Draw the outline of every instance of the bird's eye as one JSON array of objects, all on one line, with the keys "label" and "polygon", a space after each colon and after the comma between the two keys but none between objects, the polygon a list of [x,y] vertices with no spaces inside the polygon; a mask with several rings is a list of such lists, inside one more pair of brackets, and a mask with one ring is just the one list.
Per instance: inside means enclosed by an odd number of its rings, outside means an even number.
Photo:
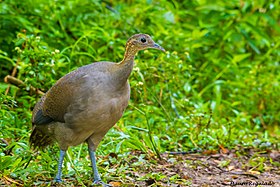
[{"label": "bird's eye", "polygon": [[145,38],[141,38],[141,42],[144,43],[146,42],[146,39]]}]

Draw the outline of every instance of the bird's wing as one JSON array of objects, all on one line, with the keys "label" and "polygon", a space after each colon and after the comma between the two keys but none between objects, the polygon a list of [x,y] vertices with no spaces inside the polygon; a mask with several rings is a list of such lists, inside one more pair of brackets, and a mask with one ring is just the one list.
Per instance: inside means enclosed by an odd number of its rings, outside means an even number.
[{"label": "bird's wing", "polygon": [[35,106],[33,112],[32,124],[40,125],[47,124],[53,121],[65,122],[64,116],[67,111],[68,106],[70,105],[73,100],[74,96],[76,97],[79,95],[80,87],[86,80],[86,75],[87,71],[82,71],[78,69],[78,70],[72,72],[59,79],[55,85],[45,94]]},{"label": "bird's wing", "polygon": [[42,96],[41,98],[36,104],[33,110],[32,117],[32,123],[35,124],[41,125],[42,124],[47,124],[53,121],[54,121],[50,116],[44,115],[43,116],[42,108],[45,98],[46,95]]}]

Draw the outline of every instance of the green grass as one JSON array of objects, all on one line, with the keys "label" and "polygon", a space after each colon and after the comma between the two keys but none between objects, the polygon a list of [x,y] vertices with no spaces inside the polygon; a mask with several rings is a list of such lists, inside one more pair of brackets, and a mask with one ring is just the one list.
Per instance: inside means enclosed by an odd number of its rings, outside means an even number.
[{"label": "green grass", "polygon": [[[28,139],[31,129],[31,112],[39,97],[30,92],[31,86],[46,92],[59,78],[78,67],[97,61],[120,61],[123,57],[126,40],[134,33],[147,33],[168,51],[164,54],[153,50],[141,52],[137,55],[134,70],[130,78],[131,90],[131,101],[124,115],[115,128],[111,129],[102,142],[98,149],[100,171],[106,181],[129,181],[125,176],[125,170],[136,169],[127,164],[135,157],[129,153],[138,150],[147,155],[155,156],[167,151],[216,150],[221,146],[233,149],[237,146],[265,149],[279,149],[280,121],[280,106],[278,101],[280,94],[280,70],[279,66],[280,54],[280,28],[278,23],[280,2],[276,1],[199,1],[130,1],[108,2],[72,0],[68,1],[54,1],[26,0],[22,2],[10,0],[0,2],[0,55],[1,81],[7,75],[11,75],[14,67],[16,67],[16,77],[25,83],[25,87],[19,88],[0,82],[0,137],[8,143],[1,142],[0,159],[0,175],[29,185],[51,180],[56,172],[58,152],[58,147],[49,148],[45,152],[35,153],[29,148]],[[75,178],[80,185],[88,185],[92,175],[87,154],[86,146],[79,146],[69,150],[63,172],[65,178]],[[117,158],[103,156],[116,153]],[[146,164],[138,158],[136,164]],[[138,180],[144,180],[152,176],[144,176]],[[252,165],[260,161],[252,159]]]}]

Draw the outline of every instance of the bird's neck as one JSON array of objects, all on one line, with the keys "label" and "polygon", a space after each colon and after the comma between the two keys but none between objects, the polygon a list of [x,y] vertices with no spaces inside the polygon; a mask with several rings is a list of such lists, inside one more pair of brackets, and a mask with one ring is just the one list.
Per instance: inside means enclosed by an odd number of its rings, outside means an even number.
[{"label": "bird's neck", "polygon": [[133,69],[134,63],[134,59],[137,52],[137,50],[132,47],[126,47],[126,49],[125,54],[123,59],[118,65],[119,67],[117,73],[117,77],[116,77],[122,84],[126,84],[127,81]]}]

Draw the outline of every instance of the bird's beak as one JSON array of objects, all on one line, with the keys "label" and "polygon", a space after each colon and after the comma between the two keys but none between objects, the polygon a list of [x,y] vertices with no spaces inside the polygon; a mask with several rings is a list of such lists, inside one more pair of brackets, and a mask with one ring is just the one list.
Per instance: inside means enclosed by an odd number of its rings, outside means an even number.
[{"label": "bird's beak", "polygon": [[153,43],[155,44],[152,46],[152,48],[160,50],[164,52],[165,52],[165,49],[158,44],[157,43]]}]

